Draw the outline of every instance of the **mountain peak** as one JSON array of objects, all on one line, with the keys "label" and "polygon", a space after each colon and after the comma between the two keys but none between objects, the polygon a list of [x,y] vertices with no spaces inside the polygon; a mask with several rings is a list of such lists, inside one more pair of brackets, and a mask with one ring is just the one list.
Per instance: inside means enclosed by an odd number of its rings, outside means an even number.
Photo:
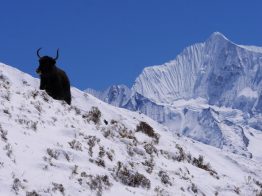
[{"label": "mountain peak", "polygon": [[223,41],[221,40],[226,41],[230,41],[226,36],[219,32],[213,32],[208,39],[208,40],[217,41]]}]

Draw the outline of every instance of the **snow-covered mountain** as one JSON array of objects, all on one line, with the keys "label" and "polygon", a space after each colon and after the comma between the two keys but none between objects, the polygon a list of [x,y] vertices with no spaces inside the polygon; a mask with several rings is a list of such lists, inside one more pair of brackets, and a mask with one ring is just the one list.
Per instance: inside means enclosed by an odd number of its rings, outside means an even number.
[{"label": "snow-covered mountain", "polygon": [[104,91],[103,92],[97,91],[93,89],[87,89],[84,91],[93,95],[101,100],[110,104],[118,107],[122,107],[125,106],[130,99],[131,95],[131,91],[127,86],[123,85],[112,85]]},{"label": "snow-covered mountain", "polygon": [[152,100],[157,103],[167,103],[172,104],[175,100],[182,99],[188,99],[201,97],[206,99],[209,104],[237,108],[248,112],[255,111],[261,111],[262,85],[262,47],[260,50],[249,47],[238,45],[230,41],[220,33],[215,32],[205,42],[193,45],[187,48],[174,60],[159,66],[146,67],[136,80],[132,90]]},{"label": "snow-covered mountain", "polygon": [[[261,115],[262,109],[262,48],[251,46],[238,45],[229,40],[221,33],[215,32],[204,42],[187,47],[176,59],[162,65],[154,66],[145,68],[135,81],[133,86],[129,91],[125,86],[125,91],[130,95],[129,102],[126,95],[125,101],[120,101],[122,97],[121,93],[116,93],[112,96],[111,92],[107,91],[100,93],[100,97],[95,94],[91,90],[87,91],[108,103],[115,102],[115,101],[108,101],[108,97],[113,97],[120,104],[113,105],[135,111],[139,111],[147,115],[153,119],[167,126],[174,131],[192,138],[198,141],[220,148],[224,148],[242,154],[248,143],[242,129],[253,127],[262,131]],[[235,138],[239,138],[239,142],[231,140],[231,134]]]},{"label": "snow-covered mountain", "polygon": [[[231,139],[238,143],[236,149],[243,152],[246,156],[206,145],[173,133],[166,127],[141,114],[112,106],[99,100],[91,95],[72,87],[72,106],[67,105],[64,101],[54,100],[43,91],[38,90],[40,81],[12,67],[0,63],[0,188],[0,195],[7,196],[16,195],[37,196],[62,195],[66,196],[73,195],[162,195],[262,195],[262,155],[261,132],[253,128],[240,129],[230,121],[230,114],[224,108],[229,120],[222,123],[228,130],[236,129],[241,137],[245,136],[245,144],[241,143],[235,135],[231,135]],[[214,109],[204,109],[200,116],[202,125],[212,126],[219,137],[220,132],[224,132],[216,125],[221,117]],[[185,118],[192,119],[199,115],[197,111],[190,107],[187,111],[183,109]],[[187,131],[194,128],[194,123],[183,121],[188,127]],[[240,145],[246,145],[245,149],[239,149]],[[241,113],[231,115],[237,115],[241,120]],[[218,141],[216,145],[221,145]]]}]

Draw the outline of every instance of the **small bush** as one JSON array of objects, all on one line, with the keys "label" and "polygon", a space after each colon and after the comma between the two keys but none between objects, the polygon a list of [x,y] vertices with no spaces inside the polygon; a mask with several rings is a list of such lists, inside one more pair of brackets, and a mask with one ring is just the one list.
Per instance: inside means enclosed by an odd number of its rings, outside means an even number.
[{"label": "small bush", "polygon": [[105,152],[104,147],[99,147],[99,157],[102,158],[105,156]]},{"label": "small bush", "polygon": [[72,169],[72,175],[77,175],[78,173],[78,165],[74,165],[74,167]]},{"label": "small bush", "polygon": [[106,152],[106,154],[109,160],[112,161],[113,159],[113,154],[110,152]]},{"label": "small bush", "polygon": [[4,147],[4,150],[6,150],[6,154],[10,159],[12,157],[13,153],[12,147],[11,144],[7,143]]},{"label": "small bush", "polygon": [[2,126],[1,125],[0,123],[0,133],[2,140],[6,142],[7,140],[7,131],[3,130]]},{"label": "small bush", "polygon": [[70,142],[68,142],[68,143],[72,149],[79,151],[82,151],[82,144],[78,141],[76,141],[75,139]]},{"label": "small bush", "polygon": [[172,186],[172,183],[170,182],[170,178],[167,173],[163,171],[159,171],[158,175],[161,179],[161,181],[163,184]]},{"label": "small bush", "polygon": [[155,133],[154,129],[148,124],[145,122],[141,121],[139,124],[138,126],[137,124],[136,131],[137,132],[139,132],[140,131],[145,134],[149,136],[150,137],[154,138],[157,144],[159,141],[159,134]]},{"label": "small bush", "polygon": [[3,112],[8,115],[10,115],[10,113],[8,109],[3,109]]},{"label": "small bush", "polygon": [[77,115],[80,115],[81,113],[81,111],[78,107],[74,106],[70,106],[69,109],[70,112],[71,110],[75,111],[76,116]]},{"label": "small bush", "polygon": [[43,99],[45,102],[49,102],[50,96],[44,91],[39,92],[42,93],[40,95]]},{"label": "small bush", "polygon": [[110,124],[117,124],[118,122],[116,120],[112,119],[110,122]]},{"label": "small bush", "polygon": [[52,191],[54,192],[58,191],[63,195],[64,195],[65,189],[63,185],[61,184],[56,183],[52,183],[53,185]]},{"label": "small bush", "polygon": [[26,192],[26,196],[40,196],[40,194],[39,194],[35,191],[31,191],[33,192]]},{"label": "small bush", "polygon": [[24,189],[25,188],[21,181],[17,178],[14,178],[12,188],[12,189],[18,196],[18,193],[20,189]]},{"label": "small bush", "polygon": [[203,155],[202,157],[200,154],[198,158],[195,158],[194,156],[192,164],[195,165],[195,166],[207,171],[209,171],[211,175],[217,175],[217,172],[213,170],[212,169],[209,163],[205,164],[204,161]]},{"label": "small bush", "polygon": [[156,187],[155,187],[154,191],[156,194],[154,195],[159,196],[170,196],[170,193],[166,190],[163,188],[159,186],[158,186]]},{"label": "small bush", "polygon": [[52,158],[56,159],[57,160],[60,154],[57,150],[53,150],[49,148],[47,150],[47,154]]},{"label": "small bush", "polygon": [[93,155],[93,148],[96,144],[96,142],[97,144],[100,140],[94,136],[89,136],[86,138],[84,139],[88,139],[87,143],[89,147],[88,151],[90,156],[92,157]]},{"label": "small bush", "polygon": [[197,193],[198,192],[198,188],[197,187],[193,182],[191,188],[192,192]]},{"label": "small bush", "polygon": [[91,176],[92,175],[88,176],[90,179],[90,181],[86,183],[89,185],[89,186],[91,190],[96,191],[96,195],[99,196],[103,195],[102,194],[103,189],[109,189],[107,188],[111,186],[110,180],[109,182],[109,177],[107,175],[103,175]]},{"label": "small bush", "polygon": [[156,153],[157,153],[157,150],[154,146],[154,145],[148,143],[144,145],[144,148],[147,153],[151,155],[151,154]]},{"label": "small bush", "polygon": [[101,116],[101,111],[96,107],[92,107],[90,111],[89,110],[88,114],[85,114],[81,116],[89,122],[90,121],[92,121],[96,124],[98,124],[100,122]]},{"label": "small bush", "polygon": [[234,188],[234,192],[239,195],[240,193],[240,188],[235,186]]},{"label": "small bush", "polygon": [[176,148],[177,148],[179,153],[177,157],[176,156],[177,161],[181,162],[182,161],[186,159],[187,157],[187,156],[183,149],[180,145],[176,144]]},{"label": "small bush", "polygon": [[149,125],[145,122],[140,122],[136,129],[137,132],[140,131],[149,136],[149,137],[153,137],[153,139],[156,135],[154,129]]},{"label": "small bush", "polygon": [[39,94],[39,91],[35,90],[31,92],[31,96],[33,97],[34,100]]},{"label": "small bush", "polygon": [[98,159],[94,162],[100,167],[105,167],[105,163],[104,160],[99,158],[100,159]]},{"label": "small bush", "polygon": [[124,168],[120,162],[118,164],[118,170],[116,174],[116,175],[121,182],[125,185],[133,187],[141,187],[149,189],[151,185],[151,184],[150,180],[145,177],[144,175],[137,172],[132,172],[134,171],[128,170],[125,166]]},{"label": "small bush", "polygon": [[151,174],[154,168],[155,164],[153,158],[148,159],[150,160],[145,160],[145,161],[141,163],[148,168],[145,170],[150,174]]},{"label": "small bush", "polygon": [[208,164],[205,165],[204,163],[204,159],[202,155],[198,155],[200,156],[198,158],[194,158],[193,161],[193,165],[194,165],[202,169],[208,170],[207,169],[211,166]]}]

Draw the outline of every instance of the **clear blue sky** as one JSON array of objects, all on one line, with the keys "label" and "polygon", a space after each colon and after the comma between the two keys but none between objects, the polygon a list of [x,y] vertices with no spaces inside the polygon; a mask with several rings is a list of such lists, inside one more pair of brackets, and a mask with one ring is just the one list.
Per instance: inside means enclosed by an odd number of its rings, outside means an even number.
[{"label": "clear blue sky", "polygon": [[131,86],[144,67],[163,63],[173,59],[187,46],[197,42],[204,41],[213,31],[219,31],[236,43],[262,46],[262,1],[256,0],[244,1],[231,0],[122,0],[23,0],[2,0],[0,5],[0,61],[18,68],[36,77],[35,70],[38,65],[36,54],[36,49],[43,46],[42,55],[55,55],[57,47],[61,48],[60,58],[58,62],[59,66],[67,71],[73,86],[83,89],[88,87],[101,90],[113,84],[125,84]]}]

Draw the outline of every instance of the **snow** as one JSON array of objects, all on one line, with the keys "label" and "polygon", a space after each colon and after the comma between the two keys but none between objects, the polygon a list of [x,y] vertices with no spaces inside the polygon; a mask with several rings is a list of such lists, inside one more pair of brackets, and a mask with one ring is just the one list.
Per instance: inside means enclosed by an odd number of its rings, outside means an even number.
[{"label": "snow", "polygon": [[155,102],[156,103],[171,103],[176,100],[181,99],[188,99],[200,97],[207,99],[210,104],[222,105],[227,106],[232,106],[239,93],[244,89],[248,88],[259,93],[261,92],[262,62],[262,54],[243,48],[241,48],[236,44],[230,41],[224,36],[221,33],[215,32],[204,42],[187,47],[183,52],[176,57],[176,59],[162,65],[149,67],[145,68],[137,78],[132,88],[133,91],[137,92]]},{"label": "snow", "polygon": [[[113,104],[113,105],[134,111],[138,111],[161,123],[166,126],[172,131],[186,136],[209,145],[246,156],[250,156],[248,149],[248,140],[246,131],[252,128],[262,131],[262,125],[257,114],[261,114],[262,110],[262,54],[259,47],[242,46],[231,41],[221,33],[216,32],[203,42],[192,45],[184,49],[175,59],[161,65],[156,65],[144,68],[142,72],[136,79],[132,88],[128,90],[130,96],[128,102],[125,98],[124,104]],[[112,96],[111,92],[107,91],[101,100],[111,103],[104,98]],[[121,102],[122,97],[119,93],[117,99],[117,103]],[[207,112],[210,107],[211,112]]]},{"label": "snow", "polygon": [[[54,100],[43,91],[38,90],[39,80],[8,65],[0,64],[0,191],[0,195],[94,195],[175,195],[213,195],[217,193],[224,195],[237,195],[238,189],[241,195],[252,195],[261,194],[262,170],[261,160],[262,156],[261,147],[261,133],[253,128],[243,129],[249,140],[248,152],[255,155],[250,157],[216,148],[173,133],[166,127],[154,121],[145,115],[115,107],[101,101],[89,94],[72,87],[72,105],[68,106],[65,102]],[[154,136],[150,136],[135,128],[142,120],[153,128]],[[89,111],[92,111],[92,107],[97,107],[101,112],[101,119],[96,124],[91,120]],[[203,164],[197,165],[197,160],[200,155],[204,158]],[[236,109],[233,119],[240,118],[241,113]],[[194,101],[179,103],[182,108],[184,104],[192,105]],[[207,163],[211,164],[206,169],[200,168]],[[225,107],[216,110],[229,111]],[[223,118],[218,115],[211,113],[216,118]],[[207,103],[202,102],[201,108]],[[224,112],[228,117],[230,113]]]},{"label": "snow", "polygon": [[257,91],[253,91],[251,88],[247,87],[243,89],[239,92],[238,96],[243,96],[253,98],[258,98],[258,92]]},{"label": "snow", "polygon": [[253,46],[239,45],[238,44],[239,47],[249,50],[253,52],[262,53],[262,47]]}]

